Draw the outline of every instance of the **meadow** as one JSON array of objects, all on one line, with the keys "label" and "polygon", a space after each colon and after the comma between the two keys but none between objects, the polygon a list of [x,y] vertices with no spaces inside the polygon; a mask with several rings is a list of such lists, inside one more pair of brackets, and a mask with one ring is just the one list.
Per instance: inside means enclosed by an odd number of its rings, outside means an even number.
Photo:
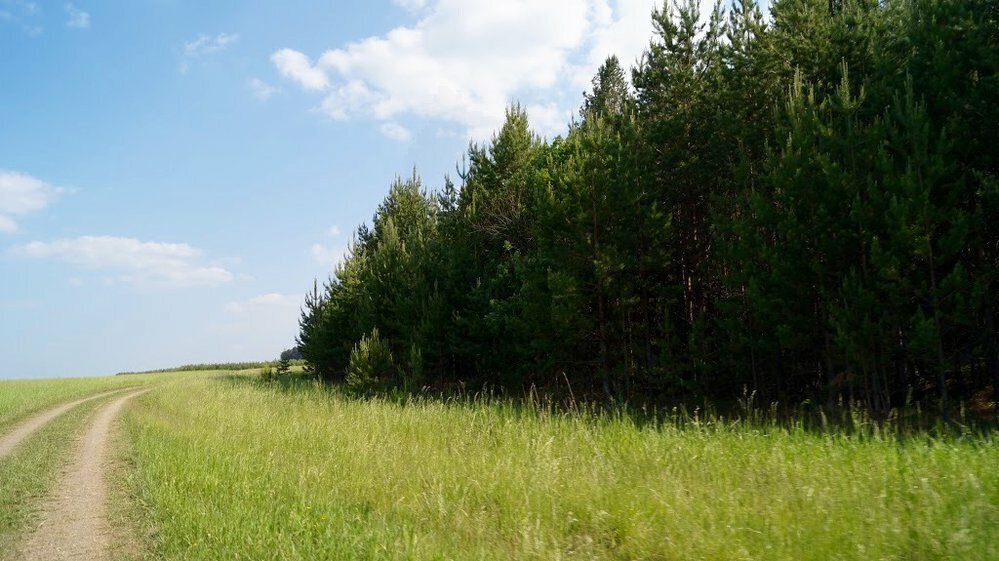
[{"label": "meadow", "polygon": [[811,559],[986,560],[999,558],[999,452],[993,433],[912,434],[901,436],[873,429],[817,431],[760,420],[744,422],[678,417],[658,423],[639,423],[625,414],[557,412],[498,401],[449,402],[425,400],[354,399],[309,383],[287,388],[232,376],[166,386],[136,400],[124,421],[135,476],[136,499],[155,532],[146,545],[156,557],[170,560],[249,559]]},{"label": "meadow", "polygon": [[188,376],[204,376],[203,372],[189,374],[155,373],[124,377],[118,376],[45,379],[0,380],[0,437],[23,420],[36,413],[64,403],[92,396],[97,398],[79,404],[32,432],[6,456],[0,456],[0,559],[6,560],[32,516],[38,509],[40,500],[51,492],[76,438],[94,411],[112,398],[107,392],[135,388],[172,381],[181,382]]},{"label": "meadow", "polygon": [[33,413],[57,404],[103,392],[135,387],[167,379],[165,375],[161,373],[132,376],[120,376],[32,379],[0,380],[0,430],[5,429],[19,420]]}]

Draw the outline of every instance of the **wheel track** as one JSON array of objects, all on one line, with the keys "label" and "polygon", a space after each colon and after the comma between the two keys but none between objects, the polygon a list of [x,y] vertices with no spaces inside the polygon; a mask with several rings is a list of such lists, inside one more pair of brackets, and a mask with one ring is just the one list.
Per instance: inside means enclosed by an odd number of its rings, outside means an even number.
[{"label": "wheel track", "polygon": [[44,502],[38,523],[22,543],[15,558],[21,561],[98,561],[106,558],[111,532],[107,519],[107,483],[104,476],[104,465],[107,454],[107,443],[112,422],[128,400],[151,390],[145,389],[116,398],[99,409],[85,433],[76,445],[71,461],[65,468],[54,493]]},{"label": "wheel track", "polygon": [[118,393],[125,390],[114,390],[108,392],[104,392],[66,403],[47,410],[32,417],[14,426],[12,430],[5,435],[0,437],[0,460],[8,455],[24,440],[36,431],[63,414],[83,403]]}]

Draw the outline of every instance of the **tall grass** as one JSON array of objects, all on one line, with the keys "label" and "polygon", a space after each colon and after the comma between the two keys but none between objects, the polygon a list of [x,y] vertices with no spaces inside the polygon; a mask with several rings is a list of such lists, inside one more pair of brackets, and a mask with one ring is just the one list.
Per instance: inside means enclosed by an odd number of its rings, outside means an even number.
[{"label": "tall grass", "polygon": [[162,380],[163,376],[146,375],[126,378],[110,376],[55,379],[34,379],[0,380],[0,431],[32,413],[69,400],[105,391],[142,385]]},{"label": "tall grass", "polygon": [[[42,498],[50,494],[59,474],[59,470],[72,450],[71,444],[94,410],[111,400],[114,396],[106,396],[81,404],[54,419],[30,435],[7,456],[0,458],[0,560],[10,559],[15,552],[15,546],[33,514],[39,508]],[[11,424],[34,411],[65,401],[106,391],[169,382],[181,384],[189,378],[209,375],[213,373],[197,373],[164,375],[158,374],[136,376],[125,379],[118,377],[0,381],[0,428],[4,422]],[[115,484],[132,476],[123,466],[118,453],[111,471]],[[120,547],[114,551],[114,559],[124,558]],[[116,545],[126,540],[116,539]],[[120,508],[113,512],[125,512]]]},{"label": "tall grass", "polygon": [[165,559],[768,559],[808,560],[933,559],[987,560],[999,558],[999,450],[992,435],[894,437],[883,432],[821,433],[763,422],[727,423],[695,418],[639,425],[623,414],[562,414],[501,403],[392,402],[380,399],[352,400],[324,390],[283,391],[273,386],[199,379],[182,387],[166,388],[140,398],[125,423],[133,442],[143,496],[159,529],[159,552]]}]

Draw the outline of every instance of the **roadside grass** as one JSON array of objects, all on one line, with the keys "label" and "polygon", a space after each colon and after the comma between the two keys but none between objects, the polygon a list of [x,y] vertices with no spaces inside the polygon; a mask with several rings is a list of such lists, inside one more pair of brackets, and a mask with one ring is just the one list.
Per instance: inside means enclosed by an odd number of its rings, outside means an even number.
[{"label": "roadside grass", "polygon": [[[109,445],[109,457],[105,467],[108,486],[108,514],[111,533],[111,549],[108,553],[110,558],[116,561],[143,561],[155,559],[155,527],[149,510],[143,506],[133,445],[124,432],[123,420],[120,416],[113,425]],[[132,407],[130,402],[126,407]]]},{"label": "roadside grass", "polygon": [[81,404],[53,420],[31,435],[8,455],[0,460],[0,559],[7,559],[13,554],[17,540],[41,502],[51,489],[59,474],[59,467],[65,463],[73,441],[93,411],[108,400],[109,396]]},{"label": "roadside grass", "polygon": [[0,435],[9,427],[31,414],[61,403],[101,392],[143,385],[176,377],[178,374],[157,373],[132,376],[117,376],[70,378],[0,380]]},{"label": "roadside grass", "polygon": [[397,402],[350,399],[317,387],[281,390],[276,386],[221,380],[194,380],[139,397],[124,422],[134,450],[143,504],[157,527],[157,554],[168,560],[262,559],[443,559],[872,560],[999,560],[999,448],[993,433],[950,436],[825,433],[763,422],[733,423],[689,419],[639,425],[623,414],[561,414],[500,403]]}]

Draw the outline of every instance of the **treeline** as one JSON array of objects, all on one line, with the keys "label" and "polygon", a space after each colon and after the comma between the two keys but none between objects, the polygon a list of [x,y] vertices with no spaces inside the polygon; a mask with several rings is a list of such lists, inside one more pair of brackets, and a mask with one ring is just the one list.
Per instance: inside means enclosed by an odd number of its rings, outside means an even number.
[{"label": "treeline", "polygon": [[191,364],[168,368],[142,371],[132,371],[119,373],[116,375],[122,375],[141,374],[163,372],[179,372],[202,371],[233,371],[255,369],[275,366],[278,361],[258,361],[254,362],[209,363]]},{"label": "treeline", "polygon": [[567,136],[545,141],[531,132],[526,114],[516,105],[490,143],[470,146],[457,179],[429,192],[416,176],[397,182],[327,283],[313,287],[302,314],[298,349],[322,378],[365,388],[487,387],[519,392],[533,385],[616,399],[730,399],[749,393],[762,403],[855,400],[878,412],[911,400],[937,404],[999,392],[996,329],[999,283],[999,77],[999,4],[991,0],[775,0],[768,19],[751,0],[738,1],[725,13],[720,7],[702,17],[694,0],[654,11],[655,36],[629,78],[613,56],[600,69]]}]

